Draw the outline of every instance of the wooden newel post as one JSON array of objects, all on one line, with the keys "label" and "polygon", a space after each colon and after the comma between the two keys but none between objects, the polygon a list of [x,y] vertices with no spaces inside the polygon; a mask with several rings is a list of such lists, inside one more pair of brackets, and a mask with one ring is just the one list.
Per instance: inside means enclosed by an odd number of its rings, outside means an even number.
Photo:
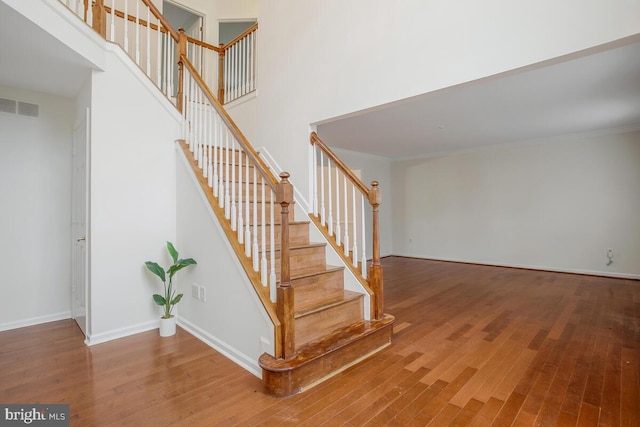
[{"label": "wooden newel post", "polygon": [[182,58],[187,56],[187,37],[183,28],[179,28],[179,36],[177,53],[178,73],[178,87],[176,96],[177,100],[177,106],[178,110],[182,113],[183,112],[184,90],[184,66]]},{"label": "wooden newel post", "polygon": [[224,104],[224,98],[225,94],[224,85],[224,65],[225,53],[224,44],[220,43],[219,61],[218,84],[218,101],[222,104]]},{"label": "wooden newel post", "polygon": [[369,282],[374,294],[374,301],[372,305],[372,317],[376,320],[382,319],[384,310],[384,303],[383,270],[380,261],[380,247],[379,224],[379,207],[382,201],[378,182],[374,180],[371,184],[372,187],[369,193],[369,201],[372,207],[372,224],[373,228],[372,237],[372,263],[369,269]]},{"label": "wooden newel post", "polygon": [[286,172],[282,172],[280,175],[281,180],[276,190],[276,203],[280,204],[281,208],[281,280],[277,287],[277,295],[276,308],[277,314],[282,326],[282,332],[281,336],[282,342],[282,358],[287,359],[295,356],[294,301],[294,290],[291,285],[290,270],[289,245],[289,206],[293,201],[293,187],[288,179],[290,175]]},{"label": "wooden newel post", "polygon": [[92,28],[97,32],[103,37],[106,38],[106,12],[104,4],[104,0],[96,0],[92,7],[92,15],[93,17]]}]

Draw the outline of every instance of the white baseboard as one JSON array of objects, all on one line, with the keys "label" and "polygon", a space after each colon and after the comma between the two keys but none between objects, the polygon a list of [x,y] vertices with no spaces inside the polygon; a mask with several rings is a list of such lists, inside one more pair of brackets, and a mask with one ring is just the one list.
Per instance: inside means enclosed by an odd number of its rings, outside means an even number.
[{"label": "white baseboard", "polygon": [[151,321],[145,322],[130,326],[101,333],[91,335],[86,337],[85,344],[90,346],[121,338],[159,328],[159,319]]},{"label": "white baseboard", "polygon": [[4,331],[46,323],[54,321],[69,319],[71,318],[71,311],[66,311],[64,312],[56,313],[37,317],[4,323],[0,325],[0,331]]},{"label": "white baseboard", "polygon": [[551,267],[531,265],[519,264],[499,263],[451,258],[447,258],[428,256],[421,256],[405,254],[393,254],[385,256],[393,257],[394,256],[429,260],[461,263],[492,266],[533,270],[586,275],[636,280],[640,280],[640,275],[636,274],[601,271]]},{"label": "white baseboard", "polygon": [[234,362],[257,377],[262,379],[262,372],[256,360],[254,360],[243,353],[232,347],[190,322],[182,318],[178,315],[177,320],[177,324],[185,330]]}]

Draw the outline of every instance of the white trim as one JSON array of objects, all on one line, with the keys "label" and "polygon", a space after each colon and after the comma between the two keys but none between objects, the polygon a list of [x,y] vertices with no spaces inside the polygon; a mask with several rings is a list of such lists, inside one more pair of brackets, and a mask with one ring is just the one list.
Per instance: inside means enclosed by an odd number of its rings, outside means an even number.
[{"label": "white trim", "polygon": [[71,317],[71,311],[62,312],[46,315],[15,321],[0,324],[0,331],[4,331],[46,323],[56,321],[70,319]]},{"label": "white trim", "polygon": [[258,91],[257,89],[253,91],[248,93],[225,104],[222,106],[228,111],[229,111],[236,107],[250,101],[254,99],[258,96]]},{"label": "white trim", "polygon": [[540,266],[523,264],[515,264],[501,263],[482,261],[467,260],[454,258],[447,258],[431,256],[423,256],[407,254],[391,254],[385,256],[394,256],[421,259],[427,260],[453,262],[500,267],[512,268],[551,272],[575,274],[606,277],[623,279],[640,280],[640,274],[623,273],[592,270],[586,270],[575,268],[564,268]]},{"label": "white trim", "polygon": [[88,335],[85,341],[86,346],[91,346],[129,336],[159,328],[159,317],[158,319],[129,326],[104,332],[98,334]]},{"label": "white trim", "polygon": [[178,325],[186,331],[237,364],[257,377],[262,379],[262,371],[257,362],[248,356],[238,350],[215,337],[187,320],[182,318],[178,315],[177,317]]}]

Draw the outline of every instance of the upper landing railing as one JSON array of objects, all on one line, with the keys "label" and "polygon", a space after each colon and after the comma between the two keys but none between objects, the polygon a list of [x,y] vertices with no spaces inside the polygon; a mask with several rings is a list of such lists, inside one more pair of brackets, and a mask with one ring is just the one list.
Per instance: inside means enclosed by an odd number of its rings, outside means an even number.
[{"label": "upper landing railing", "polygon": [[222,104],[230,102],[256,90],[256,64],[257,24],[252,26],[229,43],[218,47],[187,36],[180,30],[175,30],[150,0],[59,0],[106,39],[121,46],[125,51],[168,98],[176,104],[180,102],[180,82],[178,76],[178,64],[181,53],[186,56],[207,85],[217,96]]}]

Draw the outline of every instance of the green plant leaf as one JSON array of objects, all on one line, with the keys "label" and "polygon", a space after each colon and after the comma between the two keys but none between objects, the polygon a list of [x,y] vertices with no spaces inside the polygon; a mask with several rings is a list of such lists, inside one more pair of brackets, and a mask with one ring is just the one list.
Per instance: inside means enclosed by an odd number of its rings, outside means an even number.
[{"label": "green plant leaf", "polygon": [[160,306],[164,306],[166,303],[166,299],[162,296],[158,294],[154,294],[153,297],[154,302],[158,305]]},{"label": "green plant leaf", "polygon": [[168,272],[170,277],[173,277],[173,275],[185,267],[189,266],[190,265],[196,264],[196,261],[191,258],[187,258],[189,259],[183,259],[177,260],[175,264],[170,267],[167,271]]},{"label": "green plant leaf", "polygon": [[171,242],[167,241],[167,248],[172,258],[174,264],[177,262],[178,258],[178,253],[177,251]]},{"label": "green plant leaf", "polygon": [[146,267],[153,273],[156,275],[164,282],[166,281],[166,278],[164,270],[156,263],[154,262],[148,261],[146,262],[145,263]]},{"label": "green plant leaf", "polygon": [[174,305],[178,303],[182,299],[183,295],[184,294],[179,294],[172,300],[171,301],[171,305]]}]

